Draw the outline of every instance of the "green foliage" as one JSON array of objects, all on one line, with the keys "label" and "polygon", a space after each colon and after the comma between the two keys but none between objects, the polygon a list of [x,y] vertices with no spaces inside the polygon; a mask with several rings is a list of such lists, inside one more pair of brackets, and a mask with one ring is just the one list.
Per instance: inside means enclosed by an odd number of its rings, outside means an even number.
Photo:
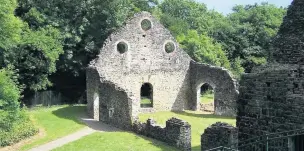
[{"label": "green foliage", "polygon": [[25,111],[21,111],[19,117],[18,115],[18,120],[14,123],[10,129],[11,130],[6,130],[0,129],[0,146],[6,146],[11,145],[20,141],[24,139],[34,135],[38,132],[38,128],[33,125],[32,121],[29,117]]},{"label": "green foliage", "polygon": [[[46,1],[36,0],[19,0],[19,6],[16,11],[16,14],[26,22],[32,31],[37,31],[51,27],[59,30],[62,41],[61,46],[63,48],[63,52],[61,55],[61,51],[57,51],[60,56],[59,60],[56,63],[56,73],[50,71],[49,69],[53,69],[53,63],[49,62],[44,66],[36,67],[40,69],[40,73],[47,71],[47,74],[40,74],[34,76],[38,78],[27,80],[28,77],[33,75],[32,70],[28,71],[21,71],[26,72],[26,76],[21,81],[26,80],[27,87],[34,91],[44,89],[53,83],[59,90],[64,90],[63,94],[71,99],[75,100],[83,94],[85,89],[85,69],[87,65],[99,52],[106,38],[119,27],[123,25],[126,19],[135,13],[143,10],[151,12],[158,3],[158,0],[106,0],[102,1],[98,0],[85,1],[81,0],[50,0]],[[28,50],[28,45],[23,45],[22,48],[29,52],[37,51],[35,47]],[[47,47],[49,51],[52,48],[58,47],[53,45]],[[56,41],[57,41],[57,38],[51,37]],[[51,68],[47,66],[51,64]]]},{"label": "green foliage", "polygon": [[18,100],[20,99],[20,89],[17,84],[16,79],[14,72],[9,69],[1,69],[0,72],[0,146],[5,146],[10,145],[30,136],[34,135],[37,131],[32,122],[24,111],[20,111],[19,104]]},{"label": "green foliage", "polygon": [[0,55],[2,51],[13,46],[14,46],[14,44],[19,42],[21,37],[22,36],[20,36],[23,25],[22,21],[18,18],[14,16],[14,11],[17,5],[17,2],[14,0],[0,0],[0,45]]},{"label": "green foliage", "polygon": [[20,91],[15,81],[11,78],[14,74],[12,72],[5,69],[1,69],[0,72],[0,129],[3,130],[10,130],[14,122],[18,119],[19,111],[19,103],[18,101],[20,97]]},{"label": "green foliage", "polygon": [[185,35],[183,34],[178,36],[177,39],[183,49],[196,61],[204,63],[208,63],[213,65],[225,67],[225,68],[230,69],[230,64],[226,56],[224,51],[222,50],[221,45],[217,43],[211,38],[204,34],[199,35],[196,30],[189,30],[187,34]]},{"label": "green foliage", "polygon": [[[271,41],[276,34],[279,28],[286,11],[285,9],[276,7],[275,5],[271,5],[266,3],[259,4],[242,6],[244,5],[238,5],[233,8],[233,12],[227,17],[228,21],[225,26],[219,26],[216,30],[212,35],[216,40],[222,44],[227,53],[229,60],[233,61],[237,58],[241,58],[242,65],[245,69],[246,72],[250,72],[253,67],[263,64],[269,57],[271,53],[270,51]],[[251,58],[259,58],[260,61]]]},{"label": "green foliage", "polygon": [[15,68],[19,70],[19,75],[20,75],[19,79],[20,83],[25,85],[27,89],[28,88],[35,91],[45,89],[49,86],[51,86],[51,82],[49,81],[48,76],[56,71],[56,62],[59,58],[59,55],[63,53],[63,50],[61,42],[60,32],[56,29],[52,27],[47,27],[38,29],[36,31],[28,30],[24,31],[24,35],[22,37],[22,42],[18,46],[11,50],[10,56],[6,57],[7,64],[11,64],[15,66]]},{"label": "green foliage", "polygon": [[[232,68],[228,59],[225,52],[220,43],[216,42],[210,35],[215,32],[218,27],[226,26],[227,19],[222,15],[217,12],[213,11],[208,11],[206,5],[201,3],[198,3],[192,0],[166,0],[161,3],[159,7],[162,13],[158,13],[160,20],[164,26],[168,28],[174,36],[175,36],[182,47],[194,60],[202,63],[206,63],[227,68],[228,69],[233,70],[236,68]],[[235,70],[234,73],[240,74],[241,70]]]}]

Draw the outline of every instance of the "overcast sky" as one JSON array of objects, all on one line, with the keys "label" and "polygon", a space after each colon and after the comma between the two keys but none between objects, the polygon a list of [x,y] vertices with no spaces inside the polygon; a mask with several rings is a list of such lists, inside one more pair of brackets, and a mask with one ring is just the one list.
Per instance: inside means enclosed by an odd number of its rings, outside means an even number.
[{"label": "overcast sky", "polygon": [[209,9],[215,9],[215,10],[224,14],[227,14],[231,12],[232,7],[236,5],[236,4],[240,4],[244,5],[248,4],[252,4],[264,2],[269,2],[267,3],[278,5],[276,6],[281,6],[286,7],[291,4],[292,0],[197,0],[195,1],[201,2],[206,4]]}]

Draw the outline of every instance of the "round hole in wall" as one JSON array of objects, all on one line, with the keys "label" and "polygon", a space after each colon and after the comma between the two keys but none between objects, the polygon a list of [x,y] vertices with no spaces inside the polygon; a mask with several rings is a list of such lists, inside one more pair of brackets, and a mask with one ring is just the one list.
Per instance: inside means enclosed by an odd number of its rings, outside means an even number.
[{"label": "round hole in wall", "polygon": [[172,42],[167,42],[165,45],[165,51],[168,53],[170,53],[174,51],[175,49],[175,44]]},{"label": "round hole in wall", "polygon": [[124,42],[119,42],[117,45],[117,51],[122,54],[123,53],[125,53],[128,49],[128,45]]},{"label": "round hole in wall", "polygon": [[151,30],[152,25],[151,21],[147,19],[145,19],[141,21],[141,28],[145,31],[149,30],[150,28]]}]

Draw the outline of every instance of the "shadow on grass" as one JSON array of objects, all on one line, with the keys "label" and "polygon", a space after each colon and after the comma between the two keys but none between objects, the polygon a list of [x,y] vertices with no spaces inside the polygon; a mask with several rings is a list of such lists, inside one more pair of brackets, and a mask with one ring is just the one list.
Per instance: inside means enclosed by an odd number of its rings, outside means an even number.
[{"label": "shadow on grass", "polygon": [[183,111],[175,111],[174,113],[185,116],[188,116],[202,118],[212,118],[227,119],[235,119],[235,117],[225,116],[216,115],[212,114],[200,113],[191,113]]},{"label": "shadow on grass", "polygon": [[77,123],[83,125],[85,125],[85,123],[80,120],[79,117],[85,115],[86,109],[86,107],[81,105],[69,105],[69,106],[58,109],[54,111],[52,111],[52,114],[56,115],[57,117],[66,119],[71,120],[72,120]]}]

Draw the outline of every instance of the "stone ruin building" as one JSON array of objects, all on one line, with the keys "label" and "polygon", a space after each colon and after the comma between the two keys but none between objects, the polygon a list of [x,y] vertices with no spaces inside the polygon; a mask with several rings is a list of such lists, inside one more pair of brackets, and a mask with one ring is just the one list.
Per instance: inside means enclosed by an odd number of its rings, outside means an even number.
[{"label": "stone ruin building", "polygon": [[[239,91],[240,91],[239,98],[237,102],[237,121],[235,130],[230,126],[227,128],[218,128],[222,126],[209,127],[202,136],[202,140],[208,140],[209,136],[221,138],[223,143],[220,146],[230,146],[232,142],[237,142],[227,135],[233,136],[238,135],[237,149],[241,151],[261,151],[265,150],[276,151],[304,151],[304,60],[304,0],[294,0],[290,6],[276,37],[273,42],[273,58],[267,65],[257,68],[253,73],[245,74],[241,77]],[[221,129],[222,133],[213,132],[214,129]],[[207,150],[216,146],[206,148],[202,147],[202,150]],[[208,143],[212,143],[211,138]]]},{"label": "stone ruin building", "polygon": [[[280,28],[278,34],[273,43],[273,62],[265,66],[260,68],[254,73],[244,75],[240,83],[240,98],[238,101],[238,109],[237,126],[239,130],[239,141],[241,142],[246,139],[270,133],[275,133],[292,130],[300,129],[304,128],[304,45],[304,0],[294,0],[290,6]],[[285,151],[298,146],[304,143],[304,136],[288,137],[274,141],[269,143],[269,150]],[[294,141],[298,139],[302,139],[302,142]]]},{"label": "stone ruin building", "polygon": [[[146,12],[142,12],[137,14],[131,19],[127,21],[125,26],[109,36],[97,58],[93,60],[87,69],[87,108],[89,115],[95,119],[108,123],[121,128],[130,129],[134,121],[137,117],[139,113],[161,111],[170,111],[195,110],[199,109],[199,92],[200,86],[206,83],[210,84],[214,89],[215,95],[215,114],[220,115],[236,115],[236,99],[238,94],[235,81],[227,70],[223,68],[195,62],[181,49],[176,41],[167,29],[162,25],[150,14]],[[142,107],[140,102],[143,95],[151,98],[151,106],[147,107]]]}]

